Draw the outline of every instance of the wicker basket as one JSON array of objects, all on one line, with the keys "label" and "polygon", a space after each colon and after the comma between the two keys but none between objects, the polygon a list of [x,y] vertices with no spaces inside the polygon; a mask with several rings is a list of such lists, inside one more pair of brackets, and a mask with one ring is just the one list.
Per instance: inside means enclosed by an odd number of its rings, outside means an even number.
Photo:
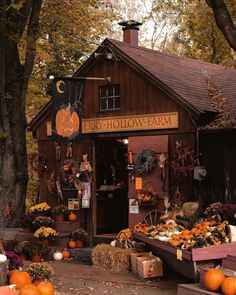
[{"label": "wicker basket", "polygon": [[140,207],[144,207],[155,206],[157,203],[158,194],[157,191],[154,186],[153,183],[149,182],[145,184],[143,189],[139,190],[137,197],[138,201]]}]

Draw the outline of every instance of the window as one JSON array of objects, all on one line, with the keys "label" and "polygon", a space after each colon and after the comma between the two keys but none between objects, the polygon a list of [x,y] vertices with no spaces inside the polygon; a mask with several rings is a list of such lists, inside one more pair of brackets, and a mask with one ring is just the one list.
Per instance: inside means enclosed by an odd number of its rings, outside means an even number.
[{"label": "window", "polygon": [[121,109],[120,108],[120,86],[118,85],[110,85],[108,86],[101,86],[100,89],[100,111],[117,110]]}]

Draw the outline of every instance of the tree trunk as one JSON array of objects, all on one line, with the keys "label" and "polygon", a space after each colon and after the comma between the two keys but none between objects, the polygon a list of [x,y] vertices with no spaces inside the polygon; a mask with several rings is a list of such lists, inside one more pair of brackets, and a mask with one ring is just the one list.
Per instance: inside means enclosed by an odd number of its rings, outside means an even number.
[{"label": "tree trunk", "polygon": [[230,46],[236,51],[236,28],[232,20],[232,18],[223,0],[206,0],[206,2],[213,10],[217,26],[221,31],[225,37]]},{"label": "tree trunk", "polygon": [[[38,0],[27,1],[19,11],[10,7],[10,1],[6,0],[1,0],[0,9],[1,13],[0,50],[0,54],[1,58],[0,63],[0,155],[0,226],[13,226],[17,225],[18,220],[24,209],[28,177],[26,142],[26,130],[25,101],[29,78],[31,74],[33,66],[35,54],[35,45],[37,34],[39,13],[42,1]],[[23,66],[20,61],[19,44],[24,30],[27,30],[27,47]]]}]

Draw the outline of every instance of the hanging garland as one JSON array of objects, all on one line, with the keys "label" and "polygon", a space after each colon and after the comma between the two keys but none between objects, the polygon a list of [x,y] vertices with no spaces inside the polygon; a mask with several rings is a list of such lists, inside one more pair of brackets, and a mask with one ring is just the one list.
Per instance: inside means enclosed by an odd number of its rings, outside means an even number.
[{"label": "hanging garland", "polygon": [[135,161],[134,169],[134,173],[138,175],[147,174],[153,169],[157,166],[156,165],[157,160],[154,151],[146,149],[145,149],[138,153],[136,163]]}]

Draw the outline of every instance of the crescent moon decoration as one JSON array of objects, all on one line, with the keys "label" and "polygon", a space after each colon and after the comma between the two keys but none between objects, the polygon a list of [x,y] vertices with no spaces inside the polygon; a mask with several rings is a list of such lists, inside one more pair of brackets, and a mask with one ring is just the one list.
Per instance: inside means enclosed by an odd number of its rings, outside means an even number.
[{"label": "crescent moon decoration", "polygon": [[61,86],[62,84],[65,85],[65,82],[61,80],[58,80],[56,83],[56,88],[58,93],[64,93],[65,91],[61,89]]}]

